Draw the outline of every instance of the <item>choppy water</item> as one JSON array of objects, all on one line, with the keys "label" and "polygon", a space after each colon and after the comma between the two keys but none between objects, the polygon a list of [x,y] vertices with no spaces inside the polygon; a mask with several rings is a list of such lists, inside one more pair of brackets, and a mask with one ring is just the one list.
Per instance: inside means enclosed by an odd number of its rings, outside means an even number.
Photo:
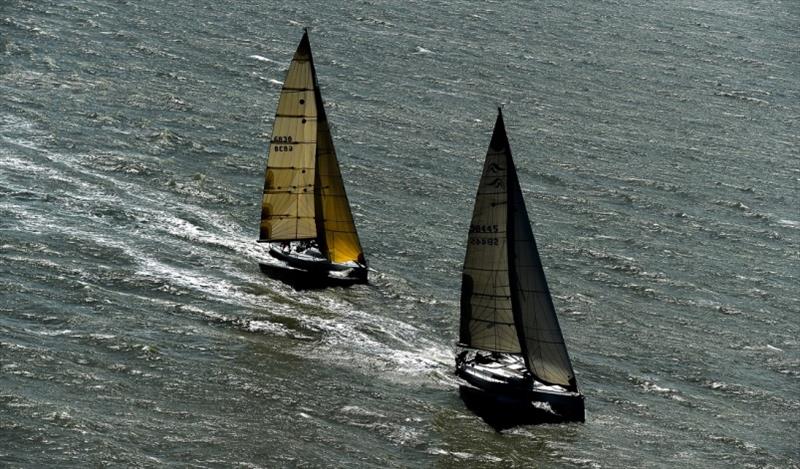
[{"label": "choppy water", "polygon": [[[794,467],[800,466],[799,212],[800,8],[791,1],[546,2],[217,1],[0,1],[0,466],[401,467]],[[497,104],[501,103],[542,257],[587,406],[586,424],[528,426],[497,433],[463,406],[452,374],[461,263],[473,199]],[[374,272],[371,286],[299,293],[260,274],[257,263],[265,253],[255,242],[264,160],[279,86],[304,25],[310,27],[316,63],[357,225]]]}]

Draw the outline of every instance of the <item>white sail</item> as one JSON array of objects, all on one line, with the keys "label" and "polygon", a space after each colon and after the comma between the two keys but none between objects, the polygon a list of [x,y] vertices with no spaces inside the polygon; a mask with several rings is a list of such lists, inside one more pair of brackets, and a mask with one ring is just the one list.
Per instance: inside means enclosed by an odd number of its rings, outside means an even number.
[{"label": "white sail", "polygon": [[460,342],[465,346],[498,352],[520,353],[521,349],[515,324],[511,298],[508,267],[507,220],[508,211],[507,200],[508,172],[506,146],[495,138],[498,130],[495,126],[495,132],[486,156],[477,194],[470,227],[462,279]]}]

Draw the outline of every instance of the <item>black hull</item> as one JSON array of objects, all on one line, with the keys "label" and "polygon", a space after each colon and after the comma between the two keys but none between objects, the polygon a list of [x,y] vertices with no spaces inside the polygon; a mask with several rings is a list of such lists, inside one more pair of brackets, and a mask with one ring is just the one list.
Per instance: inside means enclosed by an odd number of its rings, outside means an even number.
[{"label": "black hull", "polygon": [[520,424],[528,424],[562,422],[585,422],[584,397],[581,393],[537,388],[533,387],[530,380],[522,377],[495,376],[491,371],[469,362],[457,361],[456,374],[470,384],[460,388],[463,399],[466,393],[470,402],[464,399],[465,403],[479,415],[483,417],[480,410],[486,411],[495,418],[508,421],[521,420]]},{"label": "black hull", "polygon": [[271,278],[284,282],[297,290],[316,289],[322,289],[330,287],[347,287],[358,284],[368,284],[367,269],[354,269],[349,275],[341,274],[334,274],[326,270],[306,270],[278,264],[260,263],[260,268],[263,273]]},{"label": "black hull", "polygon": [[526,425],[556,424],[580,420],[576,419],[572,420],[564,418],[545,408],[537,407],[529,401],[522,401],[499,394],[495,394],[467,385],[460,385],[459,390],[460,397],[468,409],[498,432],[519,426]]}]

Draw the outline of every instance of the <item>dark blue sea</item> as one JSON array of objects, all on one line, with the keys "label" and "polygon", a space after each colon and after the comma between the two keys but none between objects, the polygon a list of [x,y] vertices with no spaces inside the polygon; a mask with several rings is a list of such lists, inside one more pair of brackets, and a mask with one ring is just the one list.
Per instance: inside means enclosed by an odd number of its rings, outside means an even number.
[{"label": "dark blue sea", "polygon": [[[800,462],[800,4],[790,0],[540,1],[312,1],[0,0],[0,467],[472,468],[671,468],[676,467],[797,468]],[[453,372],[461,271],[473,201],[498,105],[502,107],[522,188],[556,307],[587,409],[585,424],[523,425],[498,432],[463,404]],[[268,255],[256,241],[267,147],[281,83],[304,27],[308,27],[321,88],[356,224],[371,267],[371,285],[299,292],[260,273],[258,263]]]}]

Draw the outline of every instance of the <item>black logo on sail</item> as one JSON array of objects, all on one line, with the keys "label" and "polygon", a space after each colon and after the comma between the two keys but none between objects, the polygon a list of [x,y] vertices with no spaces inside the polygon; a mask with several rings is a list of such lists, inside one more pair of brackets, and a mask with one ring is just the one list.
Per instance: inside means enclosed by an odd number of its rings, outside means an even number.
[{"label": "black logo on sail", "polygon": [[495,178],[495,179],[488,183],[488,185],[495,188],[496,189],[503,189],[505,188],[505,184],[503,179],[501,178]]},{"label": "black logo on sail", "polygon": [[505,168],[501,167],[499,164],[495,163],[491,163],[488,168],[488,172],[493,173],[501,172],[505,170]]}]

